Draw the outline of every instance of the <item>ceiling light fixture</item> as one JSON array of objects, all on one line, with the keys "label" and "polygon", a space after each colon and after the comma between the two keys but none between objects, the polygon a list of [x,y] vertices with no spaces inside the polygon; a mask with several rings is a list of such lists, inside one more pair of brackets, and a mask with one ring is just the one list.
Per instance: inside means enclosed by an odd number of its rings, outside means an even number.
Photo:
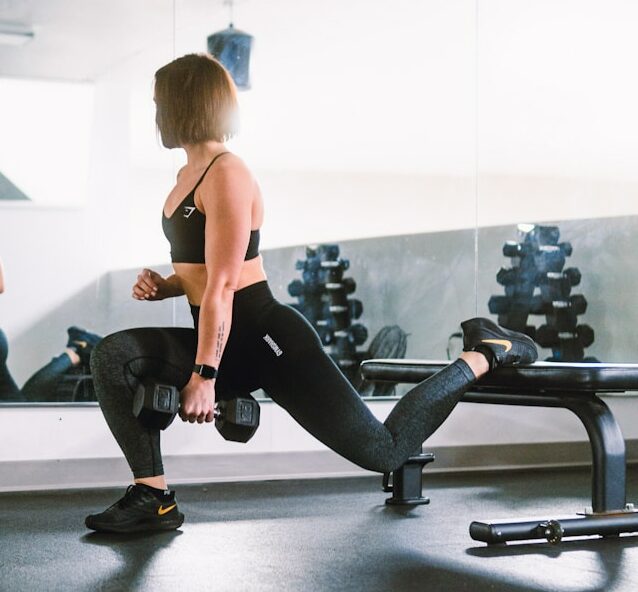
[{"label": "ceiling light fixture", "polygon": [[212,34],[207,38],[208,52],[220,61],[230,73],[238,89],[247,91],[250,87],[249,72],[250,54],[253,40],[252,36],[233,27],[233,0],[224,0],[224,4],[228,5],[230,10],[230,23],[227,29]]},{"label": "ceiling light fixture", "polygon": [[34,32],[32,28],[26,25],[16,23],[0,22],[0,45],[17,46],[21,46],[32,40],[34,37]]}]

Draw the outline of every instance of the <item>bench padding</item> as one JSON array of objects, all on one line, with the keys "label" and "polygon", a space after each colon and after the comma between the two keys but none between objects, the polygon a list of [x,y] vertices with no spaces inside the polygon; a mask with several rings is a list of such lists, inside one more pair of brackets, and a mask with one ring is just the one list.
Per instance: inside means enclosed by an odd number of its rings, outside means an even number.
[{"label": "bench padding", "polygon": [[[478,381],[472,390],[483,390],[495,392],[529,391],[540,392],[549,391],[567,393],[589,393],[620,392],[638,390],[638,364],[569,363],[547,362],[537,362],[531,365],[505,368],[498,368]],[[451,362],[445,361],[417,360],[373,359],[362,363],[361,369],[363,377],[368,380],[404,383],[418,383],[439,371]]]}]

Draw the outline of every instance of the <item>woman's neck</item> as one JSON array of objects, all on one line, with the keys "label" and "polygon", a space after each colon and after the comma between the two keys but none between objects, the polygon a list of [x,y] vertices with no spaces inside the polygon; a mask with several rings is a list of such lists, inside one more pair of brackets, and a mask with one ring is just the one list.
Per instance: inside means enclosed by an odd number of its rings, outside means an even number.
[{"label": "woman's neck", "polygon": [[226,150],[225,144],[215,141],[209,141],[196,144],[191,144],[182,146],[186,153],[188,166],[196,169],[200,168],[204,168],[209,164],[211,159],[216,155]]}]

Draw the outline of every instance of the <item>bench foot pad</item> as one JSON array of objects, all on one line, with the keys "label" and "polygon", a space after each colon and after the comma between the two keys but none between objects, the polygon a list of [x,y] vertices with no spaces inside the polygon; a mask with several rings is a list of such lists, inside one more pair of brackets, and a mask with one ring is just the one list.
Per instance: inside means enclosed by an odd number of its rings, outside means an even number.
[{"label": "bench foot pad", "polygon": [[491,522],[472,521],[469,529],[472,539],[490,544],[504,543],[510,541],[536,540],[541,539],[554,544],[559,543],[565,537],[588,536],[594,535],[605,536],[615,536],[624,533],[638,532],[638,513],[620,510],[615,514],[579,516],[555,519],[522,521],[514,522],[505,521]]}]

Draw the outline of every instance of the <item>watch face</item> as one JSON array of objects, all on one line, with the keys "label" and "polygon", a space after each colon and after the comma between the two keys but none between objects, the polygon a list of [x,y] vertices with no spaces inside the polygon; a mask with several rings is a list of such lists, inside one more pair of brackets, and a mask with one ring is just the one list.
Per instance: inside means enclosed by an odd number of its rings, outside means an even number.
[{"label": "watch face", "polygon": [[211,366],[205,365],[206,364],[195,365],[195,372],[204,378],[211,379],[216,378],[217,374],[217,369]]}]

